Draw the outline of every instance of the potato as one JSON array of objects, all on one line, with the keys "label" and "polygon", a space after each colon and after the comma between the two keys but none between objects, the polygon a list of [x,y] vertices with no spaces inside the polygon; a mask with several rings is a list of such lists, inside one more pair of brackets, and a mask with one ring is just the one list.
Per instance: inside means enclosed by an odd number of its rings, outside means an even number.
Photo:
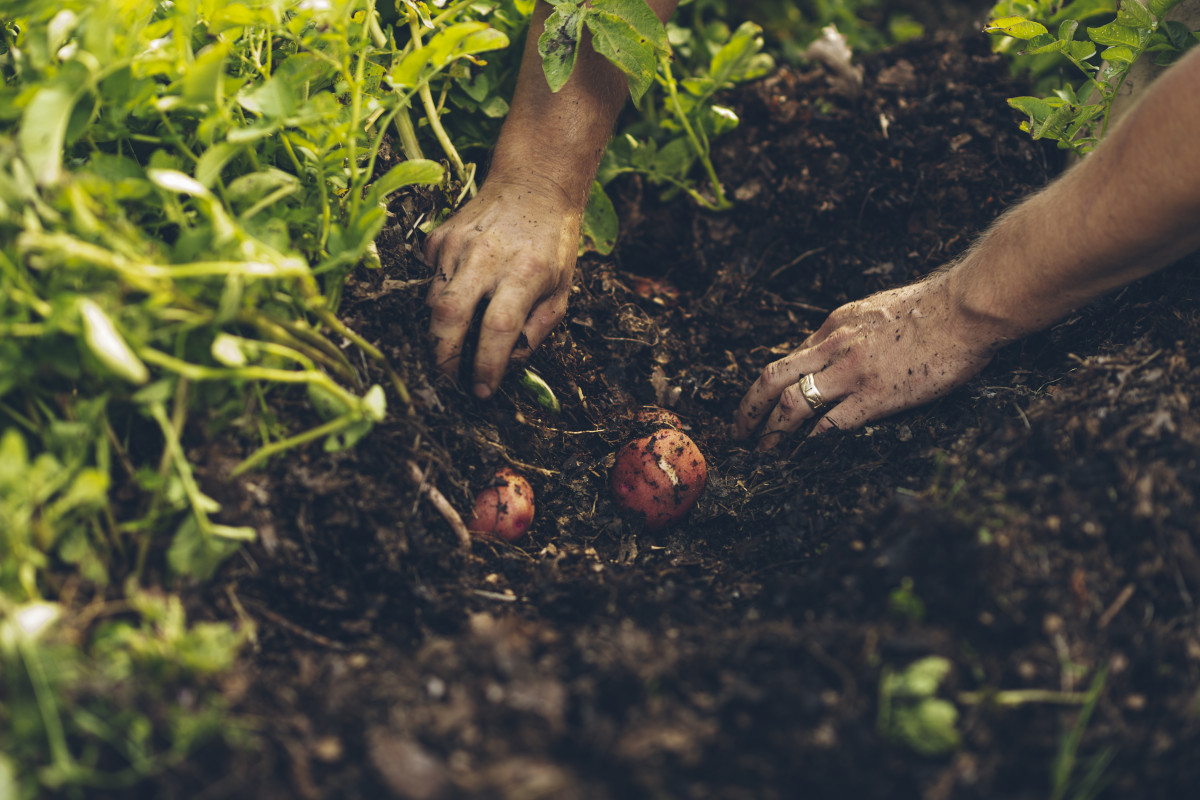
[{"label": "potato", "polygon": [[642,516],[647,530],[658,530],[682,518],[695,504],[706,486],[707,470],[705,459],[693,441],[681,431],[665,428],[626,444],[618,453],[610,478],[614,499],[619,506]]},{"label": "potato", "polygon": [[516,471],[506,467],[497,471],[492,485],[484,489],[477,495],[471,520],[468,524],[468,529],[479,536],[499,538],[510,542],[515,541],[525,535],[532,523],[535,511],[533,490],[528,481]]}]

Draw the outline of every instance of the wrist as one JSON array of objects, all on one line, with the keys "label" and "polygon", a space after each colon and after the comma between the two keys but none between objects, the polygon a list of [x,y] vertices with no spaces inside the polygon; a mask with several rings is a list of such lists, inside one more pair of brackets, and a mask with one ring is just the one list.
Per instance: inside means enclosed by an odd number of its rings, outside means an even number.
[{"label": "wrist", "polygon": [[529,200],[535,200],[539,207],[538,214],[556,213],[564,217],[581,217],[587,202],[587,191],[581,191],[570,182],[552,171],[526,166],[520,169],[505,168],[492,163],[480,191],[481,194],[494,195],[496,200],[527,204]]},{"label": "wrist", "polygon": [[970,262],[972,256],[968,256],[939,273],[944,295],[944,299],[951,323],[959,340],[977,355],[989,358],[1002,347],[1021,338],[1029,332],[1009,309],[1007,299],[999,294],[993,282]]}]

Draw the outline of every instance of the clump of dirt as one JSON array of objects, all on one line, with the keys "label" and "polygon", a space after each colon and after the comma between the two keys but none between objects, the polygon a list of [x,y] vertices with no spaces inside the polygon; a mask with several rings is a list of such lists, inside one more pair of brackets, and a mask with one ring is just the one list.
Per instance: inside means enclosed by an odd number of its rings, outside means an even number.
[{"label": "clump of dirt", "polygon": [[[743,121],[715,156],[738,208],[721,216],[657,198],[635,180],[618,187],[625,233],[613,258],[584,258],[568,319],[531,362],[559,394],[564,410],[553,416],[510,382],[487,403],[433,377],[416,222],[436,209],[437,199],[413,194],[392,205],[398,223],[379,242],[386,269],[358,273],[347,290],[346,315],[399,366],[414,398],[414,414],[398,413],[350,452],[300,452],[258,477],[239,513],[260,526],[263,540],[227,571],[212,608],[232,616],[231,597],[258,626],[241,709],[255,724],[258,754],[213,752],[161,778],[157,791],[216,797],[784,798],[797,796],[991,798],[1065,796],[1106,786],[1112,797],[1177,797],[1196,783],[1199,646],[1193,597],[1200,588],[1196,501],[1200,431],[1189,404],[1200,383],[1195,277],[1182,266],[1161,273],[1002,353],[982,375],[941,402],[853,432],[832,434],[761,457],[727,436],[732,411],[760,368],[791,350],[840,303],[908,281],[953,258],[1002,210],[1051,178],[1059,158],[1018,131],[1004,99],[1018,92],[983,40],[937,37],[864,59],[865,90],[853,99],[832,93],[823,72],[784,69],[728,98]],[[640,431],[631,416],[641,404],[671,405],[709,460],[709,489],[687,521],[656,535],[618,512],[605,488],[612,452]],[[954,665],[941,696],[957,704],[962,745],[945,757],[920,756],[878,730],[881,676],[931,654]],[[533,482],[539,510],[530,536],[513,546],[481,541],[462,553],[448,525],[413,485],[413,464],[461,510],[500,465],[516,466]],[[1033,701],[1001,706],[993,691],[1046,690]],[[1082,725],[1079,700],[1103,673],[1091,714]]]}]

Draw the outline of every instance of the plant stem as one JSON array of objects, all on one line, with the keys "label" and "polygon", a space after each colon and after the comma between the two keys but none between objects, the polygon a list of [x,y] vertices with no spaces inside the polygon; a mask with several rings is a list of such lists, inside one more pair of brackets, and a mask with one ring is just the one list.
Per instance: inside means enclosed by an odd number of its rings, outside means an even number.
[{"label": "plant stem", "polygon": [[1019,689],[1021,690],[974,691],[958,693],[957,700],[964,705],[990,705],[1009,708],[1030,704],[1075,705],[1081,705],[1089,701],[1090,693],[1078,692],[1069,692],[1039,689]]},{"label": "plant stem", "polygon": [[[419,88],[419,93],[430,127],[452,165],[461,182],[468,187],[470,193],[473,197],[476,191],[473,180],[473,173],[468,173],[460,156],[440,122],[440,118],[428,82],[424,81]],[[408,19],[414,47],[419,48],[422,42],[420,24],[415,15],[410,14]]]},{"label": "plant stem", "polygon": [[406,406],[410,415],[414,413],[410,396],[404,382],[394,370],[382,352],[376,348],[347,326],[330,311],[324,308],[312,309],[319,319],[360,348],[365,354],[380,365],[392,384],[401,400]]},{"label": "plant stem", "polygon": [[243,461],[231,471],[231,477],[237,477],[247,471],[254,468],[273,456],[295,447],[300,446],[324,437],[333,435],[361,421],[358,416],[343,416],[327,422],[320,426],[296,435],[265,445]]},{"label": "plant stem", "polygon": [[238,315],[238,321],[255,327],[261,334],[302,353],[316,362],[321,364],[357,388],[362,389],[362,380],[345,357],[343,353],[321,336],[286,324],[281,321],[272,320],[259,313],[243,312]]},{"label": "plant stem", "polygon": [[401,148],[408,160],[424,158],[412,121],[406,108],[401,108],[400,113],[396,115],[395,124],[401,143]]},{"label": "plant stem", "polygon": [[700,159],[704,168],[716,197],[715,208],[724,210],[732,207],[732,203],[725,198],[722,187],[708,153],[707,145],[702,145],[695,131],[690,123],[679,99],[676,83],[672,72],[669,56],[660,53],[659,59],[660,63],[661,81],[667,90],[674,111],[686,133],[694,152]]}]

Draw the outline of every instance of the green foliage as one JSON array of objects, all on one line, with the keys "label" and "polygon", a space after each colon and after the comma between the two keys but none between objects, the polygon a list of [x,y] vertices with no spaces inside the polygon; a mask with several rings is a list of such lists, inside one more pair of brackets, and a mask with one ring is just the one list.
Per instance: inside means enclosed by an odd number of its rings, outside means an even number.
[{"label": "green foliage", "polygon": [[[1149,0],[1148,5],[1138,0],[1079,0],[1069,3],[1040,0],[1036,2],[1001,2],[992,10],[995,17],[984,30],[1002,36],[997,46],[1002,51],[1012,51],[1014,42],[1025,43],[1017,55],[1034,59],[1028,69],[1045,96],[1012,97],[1009,104],[1029,117],[1020,126],[1035,139],[1048,138],[1058,142],[1059,147],[1083,155],[1091,151],[1107,131],[1113,102],[1134,63],[1147,54],[1154,54],[1153,63],[1162,67],[1173,63],[1200,40],[1197,34],[1176,21],[1163,21],[1163,16],[1181,0]],[[1046,80],[1063,61],[1072,65],[1085,77],[1081,82],[1071,83]],[[1084,24],[1115,13],[1115,18],[1105,24],[1092,27]]]},{"label": "green foliage", "polygon": [[[639,120],[630,124],[608,146],[596,180],[602,188],[617,175],[629,173],[643,174],[652,184],[687,193],[697,204],[716,209],[729,207],[711,160],[711,138],[732,130],[739,123],[735,112],[714,100],[717,92],[768,74],[775,61],[762,51],[761,28],[748,21],[732,32],[722,24],[707,25],[697,31],[671,22],[662,27],[642,0],[616,0],[579,11],[585,17],[580,25],[569,21],[573,12],[564,12],[561,26],[548,30],[538,42],[551,88],[566,81],[576,44],[562,45],[587,25],[598,8],[608,24],[623,30],[621,67],[629,81],[630,91],[641,113]],[[592,191],[587,219],[612,219],[605,207],[612,205],[601,192]],[[707,196],[695,187],[691,176],[698,163],[706,176],[711,195]],[[613,19],[625,14],[633,20],[618,25]],[[557,6],[555,16],[568,7],[569,3]],[[607,55],[597,35],[597,50]]]},{"label": "green foliage", "polygon": [[952,702],[935,696],[939,688],[949,674],[952,667],[949,661],[940,657],[930,656],[914,662],[901,671],[884,670],[880,683],[877,728],[882,736],[921,755],[932,757],[944,756],[961,746],[961,736],[957,729],[958,711]]},{"label": "green foliage", "polygon": [[71,625],[66,607],[42,601],[11,605],[0,595],[0,760],[0,798],[31,798],[80,786],[111,790],[125,788],[183,759],[199,741],[220,736],[235,744],[246,738],[246,731],[230,721],[218,693],[211,691],[214,681],[231,666],[247,634],[218,623],[187,624],[179,598],[134,592],[122,618],[101,622],[87,644]]},{"label": "green foliage", "polygon": [[593,48],[619,68],[626,75],[631,95],[636,103],[653,82],[658,57],[669,52],[665,28],[644,0],[547,0],[554,8],[538,41],[538,47],[549,86],[554,91],[559,91],[573,72],[583,28],[591,32]]},{"label": "green foliage", "polygon": [[[214,726],[202,721],[218,712],[181,709],[174,720],[150,719],[116,703],[148,680],[164,707],[172,707],[170,686],[228,668],[243,638],[224,623],[185,625],[178,596],[151,601],[138,585],[162,569],[178,585],[209,578],[254,530],[217,521],[220,506],[202,487],[184,435],[213,419],[237,420],[235,431],[257,449],[238,469],[243,472],[290,448],[321,440],[327,449],[349,448],[387,415],[385,389],[369,385],[358,353],[379,365],[401,405],[407,402],[405,385],[377,351],[334,315],[344,277],[354,265],[377,263],[373,240],[385,222],[387,194],[407,185],[442,183],[444,167],[420,157],[377,170],[377,155],[388,130],[415,131],[414,108],[428,96],[431,79],[482,52],[506,46],[508,38],[477,19],[461,22],[450,9],[433,37],[384,35],[370,0],[267,0],[140,3],[129,0],[68,1],[55,4],[16,2],[0,13],[0,477],[0,619],[12,644],[0,652],[0,742],[0,789],[83,785],[118,786],[160,768]],[[139,612],[81,633],[68,621],[62,641],[22,639],[16,627],[38,608],[69,617],[79,610],[54,603],[63,585],[113,598]],[[324,424],[291,436],[252,414],[265,394],[299,386],[324,399]],[[199,705],[215,710],[217,699],[206,695]],[[126,722],[141,733],[125,740]],[[439,140],[436,119],[424,126]],[[423,7],[404,7],[414,20]]]},{"label": "green foliage", "polygon": [[1102,668],[1094,676],[1081,708],[1074,722],[1061,738],[1058,750],[1051,769],[1051,800],[1065,800],[1068,796],[1074,800],[1089,800],[1098,796],[1107,782],[1105,772],[1115,755],[1115,751],[1111,747],[1103,749],[1086,760],[1082,774],[1078,773],[1076,769],[1080,761],[1079,754],[1086,730],[1107,680],[1107,668]]}]

